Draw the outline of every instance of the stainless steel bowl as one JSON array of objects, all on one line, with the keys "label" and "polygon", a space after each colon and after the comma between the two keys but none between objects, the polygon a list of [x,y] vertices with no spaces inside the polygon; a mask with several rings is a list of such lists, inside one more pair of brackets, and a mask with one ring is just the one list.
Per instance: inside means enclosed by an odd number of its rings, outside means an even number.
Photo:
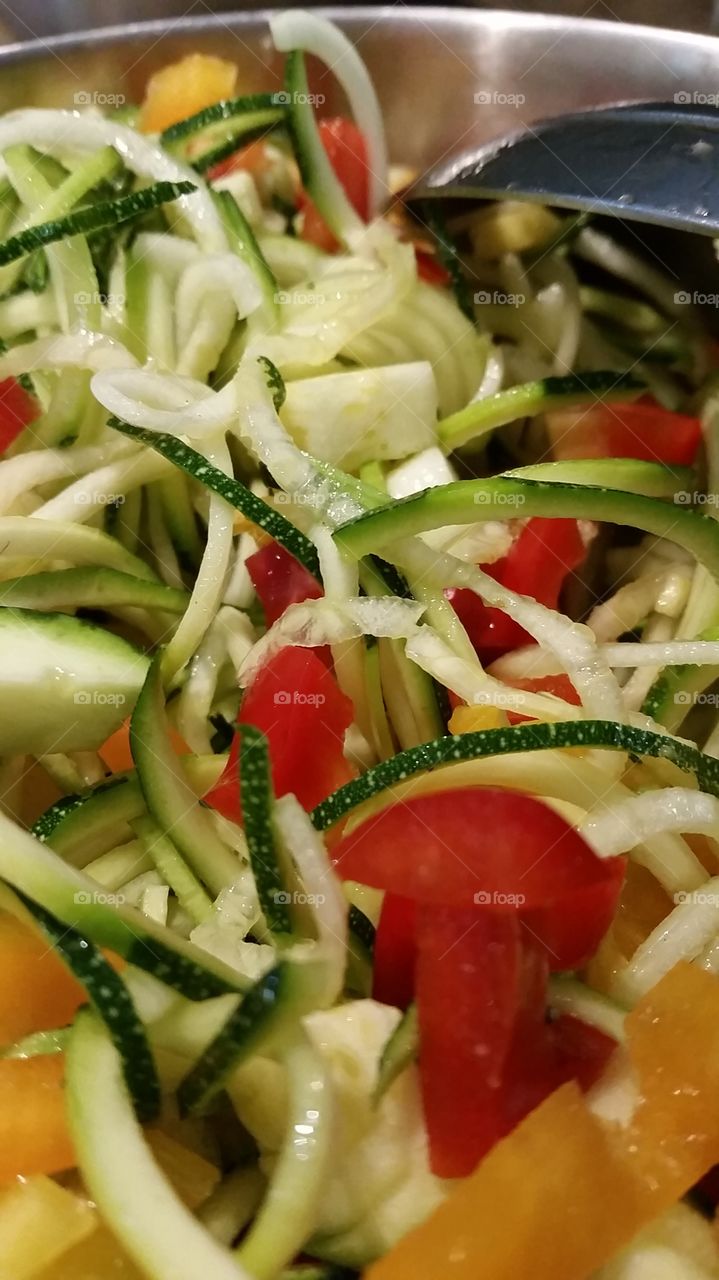
[{"label": "stainless steel bowl", "polygon": [[[393,158],[419,167],[531,121],[570,110],[613,101],[719,95],[719,38],[627,24],[512,12],[388,6],[321,10],[347,30],[366,60],[382,100]],[[0,51],[0,108],[5,109],[25,105],[64,105],[123,96],[129,100],[140,98],[146,78],[158,67],[192,49],[213,52],[238,61],[242,86],[249,92],[279,85],[281,59],[272,50],[267,27],[268,10],[127,24],[86,33],[9,46]],[[326,95],[327,113],[339,106],[333,76],[319,72],[315,88]]]},{"label": "stainless steel bowl", "polygon": [[[166,20],[183,15],[230,11],[237,7],[237,0],[212,0],[211,5],[202,0],[3,0],[0,10],[0,23],[14,32],[17,38],[45,37],[52,33],[69,32],[90,28],[157,18]],[[541,0],[540,6],[533,0],[505,0],[506,7],[515,10],[541,10],[557,14],[582,16],[587,12],[601,12],[603,17],[624,22],[647,22],[654,26],[677,27],[683,30],[705,31],[716,30],[719,20],[717,0],[681,0],[681,5],[673,0],[612,0],[611,8],[605,4],[588,9],[587,0]],[[274,0],[276,8],[283,0]],[[485,0],[474,0],[487,6]]]}]

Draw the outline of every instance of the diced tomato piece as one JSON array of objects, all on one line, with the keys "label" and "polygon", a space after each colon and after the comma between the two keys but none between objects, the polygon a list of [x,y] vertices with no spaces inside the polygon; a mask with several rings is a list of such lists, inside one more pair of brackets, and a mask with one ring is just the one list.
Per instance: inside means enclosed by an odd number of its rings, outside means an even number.
[{"label": "diced tomato piece", "polygon": [[278,543],[273,542],[261,548],[247,559],[246,563],[249,574],[264,609],[267,625],[271,626],[285,611],[292,604],[319,598],[323,593],[320,584],[300,562]]},{"label": "diced tomato piece", "polygon": [[262,175],[268,166],[268,156],[266,144],[259,138],[247,145],[210,168],[207,173],[208,180],[212,182],[232,172],[243,171],[248,173],[255,177]]},{"label": "diced tomato piece", "polygon": [[[289,647],[275,655],[259,672],[244,697],[239,714],[239,723],[255,725],[268,737],[274,789],[277,796],[293,792],[308,812],[352,777],[352,771],[343,753],[344,735],[353,718],[352,702],[340,689],[332,673],[311,649]],[[239,745],[235,737],[222,778],[206,797],[206,802],[233,821],[242,821],[238,771]]]},{"label": "diced tomato piece", "polygon": [[[319,131],[321,140],[331,165],[350,203],[363,221],[367,221],[369,217],[369,172],[365,139],[354,123],[345,117],[336,117],[319,121]],[[298,205],[303,212],[302,238],[329,253],[336,252],[340,247],[336,239],[307,193],[302,191]]]},{"label": "diced tomato piece", "polygon": [[[544,517],[533,517],[526,522],[513,546],[504,558],[481,568],[500,584],[520,594],[528,596],[551,608],[557,608],[561,589],[567,576],[581,564],[585,557],[586,549],[577,521],[572,519]],[[532,637],[509,615],[498,609],[486,607],[474,592],[463,588],[451,588],[446,592],[482,661],[487,664],[514,648],[532,642]]]},{"label": "diced tomato piece", "polygon": [[420,1076],[433,1170],[442,1177],[467,1176],[494,1144],[565,1080],[576,1079],[585,1088],[599,1078],[615,1042],[572,1018],[546,1019],[549,968],[574,968],[595,951],[614,914],[624,872],[624,860],[603,863],[559,816],[531,796],[488,789],[470,789],[415,797],[380,812],[339,841],[332,853],[341,876],[386,890],[375,946],[374,997],[405,1007],[415,993],[420,1029]]},{"label": "diced tomato piece", "polygon": [[671,412],[650,399],[631,403],[595,404],[586,408],[557,410],[546,415],[545,419],[554,458],[558,460],[612,457],[626,457],[679,465],[689,465],[695,458],[701,439],[701,424],[697,417]]},{"label": "diced tomato piece", "polygon": [[387,893],[384,899],[376,931],[373,953],[373,996],[376,1000],[405,1009],[413,999],[415,987],[416,945],[416,922],[417,910],[415,901],[398,894]]},{"label": "diced tomato piece", "polygon": [[617,1046],[616,1041],[605,1033],[575,1017],[566,1014],[560,1016],[549,1028],[558,1053],[562,1082],[575,1078],[584,1092],[590,1089],[600,1078]]},{"label": "diced tomato piece", "polygon": [[506,681],[511,687],[532,692],[538,692],[551,694],[573,705],[580,705],[579,696],[567,673],[558,673],[539,677],[531,677],[519,679],[510,679]]},{"label": "diced tomato piece", "polygon": [[502,1100],[504,1064],[510,1044],[517,1009],[520,974],[520,923],[516,916],[493,911],[424,906],[419,909],[418,929],[417,996],[420,1033],[420,1077],[433,1171],[440,1176],[455,1177],[469,1175],[482,1157],[505,1131]]},{"label": "diced tomato piece", "polygon": [[[540,677],[506,680],[511,687],[532,692],[549,693],[572,705],[580,705],[580,698],[568,675],[563,673]],[[510,723],[514,724],[533,719],[520,713],[508,710],[507,715]]]},{"label": "diced tomato piece", "polygon": [[548,958],[543,946],[517,917],[489,908],[477,913],[467,908],[418,907],[416,992],[420,1035],[420,1079],[433,1169],[439,1176],[467,1176],[494,1145],[562,1083],[574,1079],[586,1090],[599,1078],[616,1046],[615,1041],[575,1018],[563,1015],[551,1023],[547,1019]]},{"label": "diced tomato piece", "polygon": [[411,797],[372,816],[339,841],[332,853],[339,875],[425,903],[465,908],[489,906],[522,915],[545,943],[554,969],[574,968],[593,954],[612,921],[627,864],[624,858],[599,859],[576,831],[539,800],[521,793],[490,788],[470,788]]},{"label": "diced tomato piece", "polygon": [[37,402],[13,376],[0,382],[0,455],[4,454],[26,426],[38,417],[40,410]]},{"label": "diced tomato piece", "polygon": [[449,284],[451,278],[449,273],[434,254],[421,249],[415,246],[415,253],[418,277],[427,283],[438,286],[445,286]]}]

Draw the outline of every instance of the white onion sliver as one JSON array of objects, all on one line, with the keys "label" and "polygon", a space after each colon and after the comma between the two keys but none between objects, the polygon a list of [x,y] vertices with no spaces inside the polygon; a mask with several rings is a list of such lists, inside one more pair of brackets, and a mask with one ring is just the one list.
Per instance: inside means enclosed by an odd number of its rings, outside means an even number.
[{"label": "white onion sliver", "polygon": [[698,640],[692,641],[678,641],[635,643],[630,642],[601,646],[600,652],[609,666],[613,668],[633,668],[645,666],[686,665],[719,665],[719,642]]},{"label": "white onion sliver", "polygon": [[614,806],[601,809],[588,815],[580,830],[601,856],[614,856],[628,851],[651,836],[668,832],[715,835],[719,838],[719,800],[705,793],[681,787],[667,787],[633,795]]},{"label": "white onion sliver", "polygon": [[389,195],[388,161],[382,113],[372,81],[362,60],[354,46],[335,24],[313,12],[297,9],[285,11],[271,17],[270,27],[275,47],[282,52],[301,49],[316,56],[333,72],[346,94],[354,118],[366,141],[370,191],[370,215],[374,217],[380,213]]},{"label": "white onion sliver", "polygon": [[58,480],[70,478],[74,480],[101,466],[103,462],[113,461],[135,451],[134,441],[124,440],[119,436],[102,444],[78,448],[42,449],[14,456],[0,462],[0,514],[5,514],[19,496],[34,488]]},{"label": "white onion sliver", "polygon": [[326,599],[340,602],[348,600],[359,595],[357,563],[343,557],[327,525],[319,525],[311,532],[311,537],[317,549],[320,563],[320,571]]},{"label": "white onion sliver", "polygon": [[587,626],[577,623],[529,598],[508,590],[482,571],[466,565],[451,556],[434,552],[416,539],[402,539],[393,549],[399,564],[411,568],[413,575],[444,587],[452,585],[470,588],[487,604],[508,613],[543,646],[555,654],[572,680],[582,701],[584,713],[593,717],[623,722],[626,716],[621,690],[614,675],[599,652],[594,636]]},{"label": "white onion sliver", "polygon": [[[206,545],[187,608],[163,655],[163,674],[166,680],[172,680],[190,659],[201,643],[208,628],[219,609],[232,552],[235,510],[221,497],[212,491],[210,498]],[[228,475],[232,475],[232,461],[223,435],[219,435],[209,442],[206,452],[209,461]]]},{"label": "white onion sliver", "polygon": [[323,598],[291,605],[252,649],[240,672],[240,685],[249,685],[261,667],[282,649],[288,646],[313,647],[338,644],[344,641],[369,636],[401,639],[413,635],[424,607],[421,603],[394,597],[357,597],[340,603]]},{"label": "white onion sliver", "polygon": [[491,706],[547,721],[578,719],[582,713],[581,709],[549,694],[535,693],[513,688],[494,678],[482,669],[479,663],[462,657],[430,626],[425,625],[416,629],[406,646],[406,655],[432,677],[456,694],[471,706]]},{"label": "white onion sliver", "polygon": [[178,343],[181,347],[190,340],[200,306],[211,307],[213,299],[230,298],[240,320],[245,319],[261,305],[262,294],[254,274],[247,265],[234,255],[229,254],[203,255],[191,262],[184,271],[178,285],[176,299]]},{"label": "white onion sliver", "polygon": [[93,395],[111,414],[135,426],[176,435],[185,435],[190,439],[212,436],[228,424],[236,409],[236,387],[231,382],[218,394],[199,381],[174,374],[162,374],[146,369],[127,368],[95,375],[91,384]]},{"label": "white onion sliver", "polygon": [[291,793],[277,800],[274,821],[282,842],[298,869],[308,903],[312,908],[318,934],[319,950],[327,967],[327,979],[322,1002],[329,1006],[335,1002],[342,991],[346,958],[348,906],[339,881],[331,865],[321,836],[314,828],[308,816]]},{"label": "white onion sliver", "polygon": [[137,365],[136,360],[119,341],[105,334],[82,330],[71,334],[56,334],[18,345],[0,357],[0,379],[44,369],[84,368],[94,370],[123,369]]},{"label": "white onion sliver", "polygon": [[719,933],[719,876],[706,882],[700,889],[675,894],[677,906],[653,931],[638,948],[627,967],[616,980],[614,994],[629,1005],[633,1005],[681,960],[695,960]]}]

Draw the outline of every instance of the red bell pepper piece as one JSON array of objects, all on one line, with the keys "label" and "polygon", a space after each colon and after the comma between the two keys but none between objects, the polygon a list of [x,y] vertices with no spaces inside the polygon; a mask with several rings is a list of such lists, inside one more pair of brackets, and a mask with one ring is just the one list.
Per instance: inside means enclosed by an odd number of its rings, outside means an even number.
[{"label": "red bell pepper piece", "polygon": [[561,817],[537,799],[521,793],[491,788],[464,789],[417,796],[382,810],[341,839],[332,852],[339,875],[425,903],[466,909],[488,907],[521,914],[548,948],[553,969],[575,968],[595,952],[613,917],[625,871],[625,858],[599,859],[582,838]]},{"label": "red bell pepper piece", "polygon": [[39,416],[40,410],[37,402],[13,376],[0,382],[0,455],[4,454],[21,433],[25,427]]},{"label": "red bell pepper piece", "polygon": [[[293,647],[282,650],[263,666],[244,696],[238,718],[240,723],[251,724],[262,730],[268,738],[274,790],[278,797],[292,791],[306,810],[310,810],[354,775],[343,753],[344,733],[353,721],[352,701],[342,693],[332,673],[311,649]],[[208,803],[231,820],[242,821],[238,769],[239,746],[236,737],[232,744],[227,765],[219,781],[206,797]]]},{"label": "red bell pepper piece", "polygon": [[649,398],[625,404],[595,404],[586,408],[557,410],[545,416],[554,458],[559,460],[610,457],[627,457],[678,465],[690,465],[695,458],[701,439],[701,425],[698,418],[669,411]]},{"label": "red bell pepper piece", "polygon": [[[350,203],[363,221],[369,221],[369,174],[366,145],[363,135],[352,121],[342,116],[319,121],[320,138],[333,170],[345,192]],[[336,252],[340,246],[310,197],[304,190],[300,195],[299,208],[303,211],[302,238],[328,253]]]},{"label": "red bell pepper piece", "polygon": [[268,167],[270,162],[268,156],[266,145],[261,139],[257,139],[224,159],[213,166],[208,170],[207,179],[213,182],[231,172],[244,171],[250,173],[255,179],[259,179]]},{"label": "red bell pepper piece", "polygon": [[616,1046],[616,1041],[600,1030],[570,1015],[563,1014],[547,1028],[553,1038],[558,1054],[560,1066],[558,1085],[570,1079],[576,1079],[584,1091],[592,1087],[602,1075]]},{"label": "red bell pepper piece", "polygon": [[[492,564],[482,566],[485,572],[502,585],[520,594],[528,596],[551,608],[557,608],[561,589],[567,576],[580,565],[585,557],[586,549],[576,519],[535,517],[528,520],[507,555]],[[473,591],[461,588],[451,588],[446,592],[482,661],[487,664],[512,649],[532,642],[532,637],[509,615],[498,609],[487,607]]]},{"label": "red bell pepper piece", "polygon": [[417,266],[417,273],[419,278],[427,283],[437,286],[447,286],[450,282],[451,278],[449,273],[434,254],[421,249],[415,245],[415,255]]},{"label": "red bell pepper piece", "polygon": [[[343,116],[319,121],[320,137],[333,169],[353,207],[363,221],[369,221],[369,172],[365,139],[354,123]],[[327,253],[336,253],[341,246],[306,192],[300,191],[298,207],[304,214],[301,234],[303,239],[314,244]],[[415,247],[418,277],[428,283],[438,286],[447,286],[451,276],[433,254]],[[227,171],[218,165],[218,173]]]},{"label": "red bell pepper piece", "polygon": [[262,547],[246,560],[248,572],[263,607],[268,627],[278,620],[290,605],[322,597],[323,592],[320,584],[300,562],[278,543],[273,542]]},{"label": "red bell pepper piece", "polygon": [[392,893],[386,893],[378,921],[373,950],[373,996],[376,1000],[405,1009],[413,999],[415,987],[417,906],[412,899]]},{"label": "red bell pepper piece", "polygon": [[[548,693],[560,698],[571,705],[580,705],[580,698],[568,675],[563,673],[534,678],[516,679],[506,681],[511,687],[532,692]],[[507,715],[510,723],[514,724],[532,719],[531,717],[507,710]]]},{"label": "red bell pepper piece", "polygon": [[418,923],[417,998],[420,1038],[420,1075],[424,1112],[429,1137],[433,1172],[442,1177],[468,1176],[479,1160],[506,1131],[503,1110],[503,1070],[511,1040],[518,1005],[521,968],[520,923],[517,916],[492,910],[478,911],[434,906],[420,906]]},{"label": "red bell pepper piece", "polygon": [[609,1036],[566,1014],[551,1023],[546,1018],[548,967],[546,953],[517,917],[489,908],[477,913],[466,908],[418,907],[416,992],[420,1035],[419,1070],[433,1172],[443,1177],[468,1176],[491,1147],[562,1083],[575,1078],[585,1090],[599,1078],[617,1044]]},{"label": "red bell pepper piece", "polygon": [[556,1086],[557,1064],[555,1048],[550,1037],[546,1019],[549,961],[546,949],[530,930],[523,928],[521,933],[522,953],[521,981],[512,1037],[504,1067],[503,1114],[506,1134]]}]

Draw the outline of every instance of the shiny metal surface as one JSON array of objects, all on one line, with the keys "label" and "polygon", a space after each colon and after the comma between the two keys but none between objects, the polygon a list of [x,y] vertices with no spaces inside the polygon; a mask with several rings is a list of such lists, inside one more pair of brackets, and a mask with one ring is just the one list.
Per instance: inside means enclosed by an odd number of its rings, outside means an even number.
[{"label": "shiny metal surface", "polygon": [[[379,88],[393,157],[421,168],[536,120],[600,104],[625,100],[672,99],[679,93],[696,100],[719,96],[719,38],[616,23],[502,11],[388,6],[320,10],[338,22],[357,44]],[[0,108],[28,105],[70,105],[112,95],[138,99],[147,78],[156,68],[192,49],[216,53],[237,60],[244,91],[279,86],[281,60],[271,48],[265,11],[133,24],[0,49]],[[325,111],[332,113],[340,104],[331,74],[316,75],[314,89],[326,95]]]},{"label": "shiny metal surface", "polygon": [[[211,5],[202,0],[4,0],[0,6],[0,26],[14,33],[17,39],[45,37],[52,33],[68,32],[141,20],[175,18],[192,14],[197,16],[210,12],[226,12],[238,7],[237,0],[212,0]],[[626,23],[641,22],[655,26],[697,31],[717,30],[719,26],[719,0],[627,0],[611,0],[611,5],[602,0],[588,4],[587,0],[505,0],[505,7],[516,11],[535,10],[560,15],[580,17],[593,16]],[[486,0],[472,0],[475,7],[492,8]],[[275,0],[275,7],[279,7],[283,0]]]},{"label": "shiny metal surface", "polygon": [[410,194],[414,199],[443,198],[514,198],[712,236],[719,235],[719,108],[673,101],[662,103],[627,103],[557,116],[534,127],[488,143],[472,154],[432,167]]}]

